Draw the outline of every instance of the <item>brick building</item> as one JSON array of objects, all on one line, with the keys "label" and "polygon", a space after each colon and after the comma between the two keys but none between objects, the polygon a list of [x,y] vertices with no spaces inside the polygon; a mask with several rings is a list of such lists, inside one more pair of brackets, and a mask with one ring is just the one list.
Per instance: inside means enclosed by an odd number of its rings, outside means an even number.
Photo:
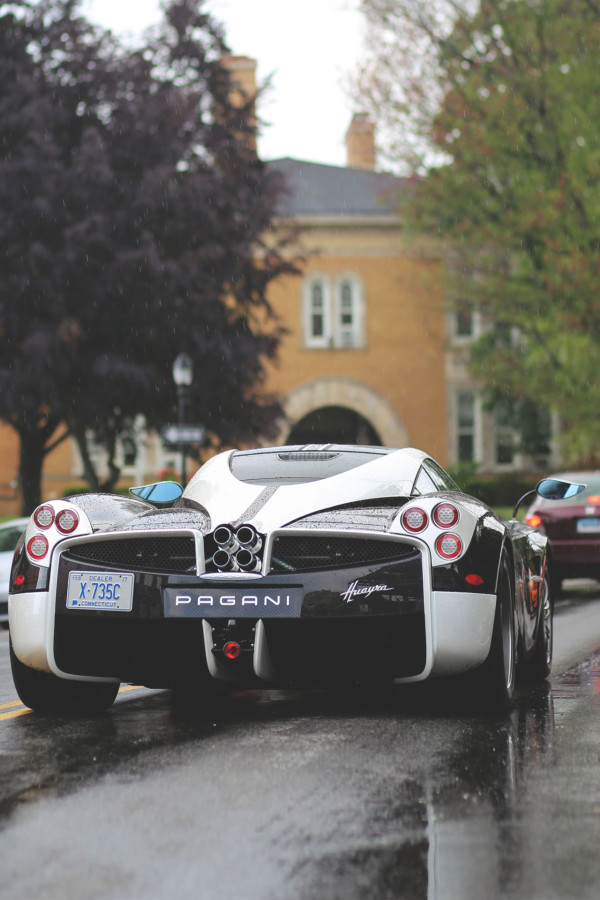
[{"label": "brick building", "polygon": [[339,167],[290,159],[273,160],[269,165],[282,174],[288,187],[278,212],[283,223],[291,221],[300,227],[299,247],[307,255],[301,278],[284,278],[272,286],[271,301],[290,332],[281,345],[279,365],[271,367],[268,386],[283,396],[288,419],[279,435],[282,442],[339,441],[424,446],[442,462],[447,462],[444,311],[439,259],[407,244],[396,202],[411,185],[401,179],[373,171],[375,152],[372,126],[360,116],[354,118],[346,137],[349,166]]}]

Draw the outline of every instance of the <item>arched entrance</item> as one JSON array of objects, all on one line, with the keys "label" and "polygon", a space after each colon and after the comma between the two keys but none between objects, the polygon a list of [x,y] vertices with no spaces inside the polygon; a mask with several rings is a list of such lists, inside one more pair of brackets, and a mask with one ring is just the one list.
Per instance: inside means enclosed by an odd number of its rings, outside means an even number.
[{"label": "arched entrance", "polygon": [[[285,399],[284,404],[287,420],[283,425],[276,443],[289,444],[292,438],[301,437],[300,426],[307,437],[306,441],[298,439],[297,443],[328,443],[339,439],[327,436],[322,439],[316,436],[332,434],[334,425],[333,419],[330,428],[327,419],[333,409],[335,416],[335,425],[338,434],[364,435],[366,439],[359,442],[392,447],[405,447],[410,445],[408,432],[400,416],[384,397],[372,388],[351,378],[331,376],[312,380],[300,385],[291,391]],[[356,438],[343,442],[356,443]]]},{"label": "arched entrance", "polygon": [[381,438],[369,422],[361,415],[353,410],[339,406],[327,406],[310,412],[292,427],[286,443],[290,445],[317,443],[360,444],[378,446],[382,444]]}]

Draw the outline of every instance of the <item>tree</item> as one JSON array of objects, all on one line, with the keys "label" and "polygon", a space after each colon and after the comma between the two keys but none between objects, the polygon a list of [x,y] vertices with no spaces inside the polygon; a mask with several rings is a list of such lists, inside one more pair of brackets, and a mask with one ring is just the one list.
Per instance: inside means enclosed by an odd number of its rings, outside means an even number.
[{"label": "tree", "polygon": [[[194,0],[172,0],[166,8],[163,26],[137,49],[127,49],[79,15],[78,0],[42,0],[33,6],[21,0],[0,9],[0,415],[20,436],[20,474],[25,512],[38,503],[44,454],[67,434],[77,439],[91,489],[111,489],[119,475],[114,456],[116,442],[136,414],[143,414],[150,428],[172,419],[176,399],[170,369],[178,352],[188,353],[196,371],[190,399],[215,446],[267,435],[282,411],[277,399],[263,394],[264,361],[275,356],[282,331],[266,295],[271,280],[296,268],[284,254],[285,240],[267,242],[280,185],[252,150],[253,103],[238,106],[232,100],[232,79],[222,60],[227,51],[221,31]],[[111,463],[111,477],[101,486],[87,446],[90,433],[106,447]]]},{"label": "tree", "polygon": [[[416,0],[362,0],[370,24],[371,48],[378,35],[384,58],[376,73],[368,64],[358,80],[367,109],[378,100],[383,111],[383,129],[396,158],[422,176],[409,211],[416,225],[444,239],[451,280],[449,291],[463,307],[481,309],[490,326],[473,348],[471,365],[493,405],[504,401],[516,411],[542,405],[560,412],[566,455],[590,460],[600,442],[600,155],[600,4],[593,0],[483,0],[479,3],[439,0],[424,5]],[[400,129],[411,132],[411,141],[398,139]]]}]

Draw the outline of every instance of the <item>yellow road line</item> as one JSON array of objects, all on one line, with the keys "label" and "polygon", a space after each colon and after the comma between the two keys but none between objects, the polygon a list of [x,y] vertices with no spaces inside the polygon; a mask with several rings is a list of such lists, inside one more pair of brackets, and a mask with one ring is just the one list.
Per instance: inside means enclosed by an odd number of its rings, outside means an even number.
[{"label": "yellow road line", "polygon": [[20,709],[9,712],[0,714],[0,721],[31,713],[33,711],[25,706]]},{"label": "yellow road line", "polygon": [[[12,711],[0,713],[0,721],[31,713],[33,711],[26,707],[19,701],[14,701],[0,705],[0,709],[9,709]],[[119,688],[119,693],[135,690],[139,690],[143,687],[139,685],[125,685]],[[13,708],[18,707],[17,710]]]}]

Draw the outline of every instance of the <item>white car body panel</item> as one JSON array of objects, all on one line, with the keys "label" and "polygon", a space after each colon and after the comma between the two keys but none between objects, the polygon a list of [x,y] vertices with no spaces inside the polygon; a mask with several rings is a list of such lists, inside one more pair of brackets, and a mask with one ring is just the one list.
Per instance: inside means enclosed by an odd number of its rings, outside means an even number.
[{"label": "white car body panel", "polygon": [[[425,454],[417,450],[408,449],[385,455],[351,470],[314,482],[280,486],[250,521],[261,532],[269,532],[317,510],[335,506],[345,502],[350,497],[357,501],[398,496],[410,490]],[[185,496],[198,502],[207,509],[215,525],[234,521],[255,503],[265,490],[265,485],[248,485],[235,478],[230,469],[229,462],[232,451],[217,456],[204,465],[192,479],[186,489]]]}]

